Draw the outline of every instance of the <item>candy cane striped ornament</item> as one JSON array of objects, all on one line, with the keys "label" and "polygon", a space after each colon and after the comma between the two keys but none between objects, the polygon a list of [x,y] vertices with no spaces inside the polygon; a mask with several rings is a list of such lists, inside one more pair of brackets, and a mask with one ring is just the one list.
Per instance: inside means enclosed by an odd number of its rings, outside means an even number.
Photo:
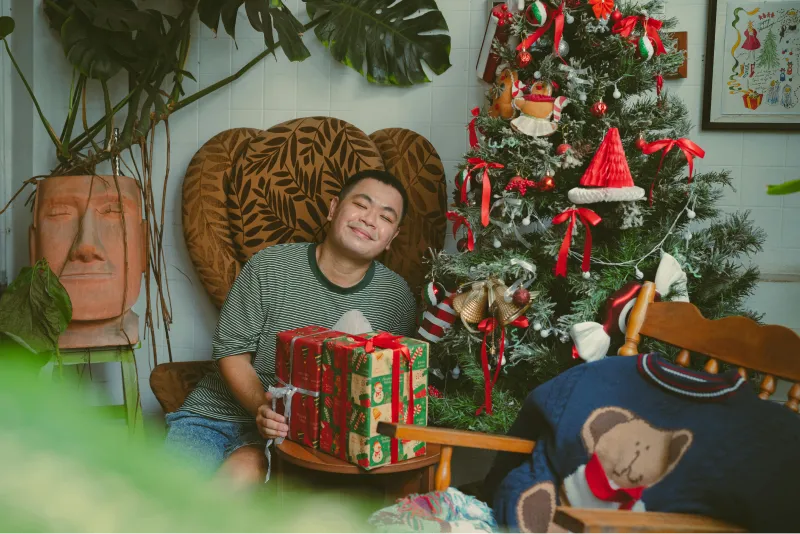
[{"label": "candy cane striped ornament", "polygon": [[438,342],[453,325],[457,317],[456,313],[452,306],[455,293],[447,291],[445,297],[439,302],[435,306],[431,306],[424,312],[422,324],[419,328],[418,334],[425,339],[433,343]]},{"label": "candy cane striped ornament", "polygon": [[561,118],[562,109],[569,103],[569,98],[562,96],[560,96],[555,99],[554,104],[553,113],[552,117],[554,122],[559,122]]}]

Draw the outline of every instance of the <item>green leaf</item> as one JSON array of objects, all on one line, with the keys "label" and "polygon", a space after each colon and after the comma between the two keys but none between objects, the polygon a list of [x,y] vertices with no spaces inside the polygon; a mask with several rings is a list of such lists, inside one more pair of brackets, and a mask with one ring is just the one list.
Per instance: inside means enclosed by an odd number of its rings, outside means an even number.
[{"label": "green leaf", "polygon": [[0,333],[35,354],[50,353],[57,349],[59,336],[65,331],[72,317],[71,301],[65,289],[48,265],[46,259],[41,259],[32,267],[25,267],[7,289],[0,300]]},{"label": "green leaf", "polygon": [[136,30],[144,29],[149,24],[149,15],[139,10],[131,0],[72,0],[76,8],[83,12],[92,24],[99,28],[116,32],[130,32]]},{"label": "green leaf", "polygon": [[238,11],[245,0],[226,0],[221,10],[221,14],[222,20],[226,33],[230,35],[235,41],[235,25]]},{"label": "green leaf", "polygon": [[14,31],[15,25],[15,21],[10,17],[6,16],[2,16],[0,19],[0,39],[4,39],[10,35]]},{"label": "green leaf", "polygon": [[200,21],[215,33],[217,33],[222,5],[223,0],[200,0],[198,7],[198,14]]},{"label": "green leaf", "polygon": [[117,73],[121,67],[114,54],[110,41],[117,40],[115,47],[121,45],[123,40],[130,39],[129,35],[109,32],[92,27],[83,15],[76,14],[69,17],[62,26],[61,33],[62,44],[67,58],[73,66],[88,77],[95,79],[109,79]]},{"label": "green leaf", "polygon": [[60,34],[62,26],[69,16],[69,11],[72,6],[71,0],[44,0],[44,12],[48,20],[49,26],[56,32]]},{"label": "green leaf", "polygon": [[272,18],[269,11],[269,7],[265,0],[246,0],[245,5],[245,9],[249,20],[252,27],[256,30],[263,33],[266,47],[270,48],[274,48],[274,38],[272,30]]},{"label": "green leaf", "polygon": [[769,185],[767,189],[767,195],[783,195],[795,193],[800,192],[800,179],[790,181],[777,185]]},{"label": "green leaf", "polygon": [[[276,1],[272,0],[272,4],[269,10],[283,50],[287,58],[291,61],[302,61],[309,57],[310,53],[302,39],[303,26],[282,2],[276,2],[281,5],[275,6]],[[266,36],[266,27],[263,32]]]},{"label": "green leaf", "polygon": [[[315,29],[316,36],[328,48],[335,59],[364,75],[372,83],[406,86],[429,81],[422,67],[422,61],[426,62],[433,72],[440,75],[449,68],[450,36],[442,34],[427,34],[434,31],[447,31],[448,27],[434,0],[305,0],[310,17],[314,20],[328,15]],[[414,16],[421,10],[426,12],[419,16]]]}]

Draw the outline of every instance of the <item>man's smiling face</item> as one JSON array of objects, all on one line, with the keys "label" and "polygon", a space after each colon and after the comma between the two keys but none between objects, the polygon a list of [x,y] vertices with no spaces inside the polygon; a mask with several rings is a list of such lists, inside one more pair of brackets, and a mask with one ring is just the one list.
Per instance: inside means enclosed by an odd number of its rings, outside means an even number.
[{"label": "man's smiling face", "polygon": [[332,199],[328,220],[331,221],[329,236],[346,255],[366,260],[372,260],[388,249],[391,242],[397,235],[403,209],[403,200],[399,190],[376,179],[366,178],[355,184],[350,192],[342,199]]}]

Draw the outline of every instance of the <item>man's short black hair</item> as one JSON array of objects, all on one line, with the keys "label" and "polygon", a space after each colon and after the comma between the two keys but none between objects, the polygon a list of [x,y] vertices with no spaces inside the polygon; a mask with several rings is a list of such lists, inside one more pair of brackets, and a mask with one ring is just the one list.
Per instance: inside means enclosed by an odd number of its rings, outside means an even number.
[{"label": "man's short black hair", "polygon": [[399,223],[402,223],[408,209],[408,195],[402,183],[392,174],[386,171],[374,169],[366,169],[358,172],[348,177],[338,196],[339,201],[344,199],[350,192],[356,184],[365,179],[373,179],[390,186],[396,189],[401,195],[403,205]]}]

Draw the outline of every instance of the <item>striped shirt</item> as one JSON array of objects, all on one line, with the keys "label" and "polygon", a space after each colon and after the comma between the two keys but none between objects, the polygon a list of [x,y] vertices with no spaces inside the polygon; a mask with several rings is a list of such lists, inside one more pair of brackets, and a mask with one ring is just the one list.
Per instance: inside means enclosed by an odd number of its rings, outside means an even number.
[{"label": "striped shirt", "polygon": [[[276,336],[278,332],[313,325],[330,328],[349,310],[360,310],[375,330],[387,331],[396,335],[412,335],[415,329],[416,303],[406,282],[399,275],[374,260],[362,280],[351,288],[343,288],[330,282],[317,266],[315,244],[301,243],[275,245],[259,251],[245,265],[233,285],[222,308],[213,342],[213,358],[216,363],[224,357],[246,353],[254,355],[253,365],[265,389],[275,383],[275,360]],[[215,364],[214,371],[205,376],[187,398],[181,409],[215,419],[246,423],[253,421],[253,417],[238,403],[219,372],[219,366]]]}]

